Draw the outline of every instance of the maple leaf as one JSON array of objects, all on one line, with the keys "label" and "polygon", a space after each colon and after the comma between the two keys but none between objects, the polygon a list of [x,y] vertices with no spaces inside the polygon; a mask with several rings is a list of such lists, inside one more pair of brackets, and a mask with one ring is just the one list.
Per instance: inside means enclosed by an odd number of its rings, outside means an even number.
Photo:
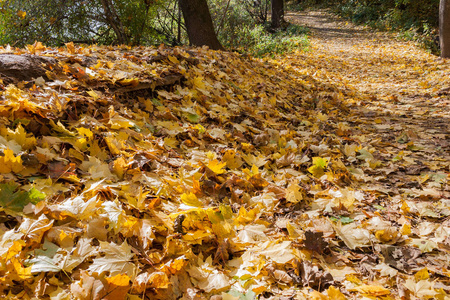
[{"label": "maple leaf", "polygon": [[[0,130],[0,134],[4,136],[9,140],[13,140],[14,141],[21,146],[24,150],[28,150],[36,145],[36,138],[31,134],[27,134],[27,133],[23,127],[20,123],[15,130],[15,131],[10,130],[12,129],[5,128],[1,128]],[[27,135],[29,136],[31,137],[27,137]]]},{"label": "maple leaf", "polygon": [[349,289],[351,291],[357,291],[364,295],[371,296],[376,296],[374,297],[388,295],[391,293],[390,290],[385,288],[381,286],[369,285],[362,285],[357,287]]},{"label": "maple leaf", "polygon": [[118,274],[127,274],[130,278],[134,278],[136,270],[136,265],[130,261],[135,255],[131,252],[131,248],[126,241],[119,245],[114,243],[100,242],[100,246],[99,251],[105,255],[94,259],[92,264],[89,266],[88,270],[94,273],[101,274],[104,272],[108,272],[110,276],[114,276]]},{"label": "maple leaf", "polygon": [[303,198],[302,192],[300,191],[300,187],[297,183],[293,182],[292,183],[291,182],[286,190],[286,201],[294,203],[296,203],[300,202]]},{"label": "maple leaf", "polygon": [[32,188],[28,191],[17,190],[18,186],[14,183],[9,183],[5,184],[0,184],[0,205],[5,209],[11,210],[17,212],[22,212],[25,206],[30,203],[35,204],[45,199],[45,195],[34,188]]},{"label": "maple leaf", "polygon": [[267,235],[263,232],[268,230],[266,226],[262,225],[248,225],[238,232],[238,237],[242,243],[258,243],[263,241],[267,241],[268,239]]},{"label": "maple leaf", "polygon": [[306,249],[311,250],[317,252],[321,255],[328,245],[327,244],[324,240],[323,237],[323,232],[313,232],[309,230],[305,232],[305,241],[304,241]]},{"label": "maple leaf", "polygon": [[21,224],[18,229],[27,239],[28,241],[33,242],[40,243],[42,238],[46,231],[48,231],[53,225],[54,220],[49,220],[45,215],[41,215],[37,220],[29,218],[24,218],[24,220]]},{"label": "maple leaf", "polygon": [[22,160],[20,156],[14,156],[14,154],[12,150],[11,149],[7,149],[3,151],[3,156],[0,156],[0,174],[4,174],[14,172],[14,173],[18,173],[23,170]]},{"label": "maple leaf", "polygon": [[124,274],[118,274],[116,275],[111,277],[107,277],[106,280],[107,284],[105,290],[105,297],[102,299],[108,300],[121,299],[126,298],[127,294],[131,287],[130,286],[130,277]]},{"label": "maple leaf", "polygon": [[187,194],[188,193],[185,193],[180,196],[181,201],[185,204],[189,206],[199,207],[203,206],[203,203],[199,200],[195,194],[191,193]]},{"label": "maple leaf", "polygon": [[80,280],[73,282],[70,286],[70,290],[73,296],[77,299],[102,299],[105,294],[105,285],[102,281],[91,276],[85,270],[81,270],[80,275]]},{"label": "maple leaf", "polygon": [[221,163],[217,160],[212,160],[214,161],[210,161],[207,165],[208,168],[216,174],[221,174],[225,173],[225,170],[222,169],[226,166],[226,162],[222,163]]},{"label": "maple leaf", "polygon": [[258,254],[263,255],[277,263],[284,264],[290,261],[295,258],[292,251],[291,246],[291,241],[284,241],[280,243],[267,241],[259,246],[261,250]]},{"label": "maple leaf", "polygon": [[213,270],[206,279],[203,280],[199,282],[198,286],[206,292],[208,293],[213,292],[219,292],[225,290],[229,288],[231,284],[230,280],[226,275],[221,272],[217,270]]},{"label": "maple leaf", "polygon": [[225,162],[227,167],[231,169],[238,169],[241,165],[242,167],[243,162],[234,150],[230,149],[226,151],[221,160]]},{"label": "maple leaf", "polygon": [[313,157],[313,164],[309,169],[308,167],[308,171],[316,177],[318,178],[324,175],[324,170],[327,166],[329,161],[327,158],[317,157]]},{"label": "maple leaf", "polygon": [[355,249],[358,247],[365,247],[370,245],[370,234],[366,229],[358,228],[358,224],[352,223],[347,225],[343,225],[339,223],[332,227],[334,227],[338,235],[350,249]]},{"label": "maple leaf", "polygon": [[407,289],[411,291],[416,297],[418,297],[422,299],[428,299],[432,298],[437,295],[437,293],[434,289],[433,286],[434,286],[433,282],[431,282],[427,280],[421,280],[417,282],[411,279],[407,279],[404,285]]}]

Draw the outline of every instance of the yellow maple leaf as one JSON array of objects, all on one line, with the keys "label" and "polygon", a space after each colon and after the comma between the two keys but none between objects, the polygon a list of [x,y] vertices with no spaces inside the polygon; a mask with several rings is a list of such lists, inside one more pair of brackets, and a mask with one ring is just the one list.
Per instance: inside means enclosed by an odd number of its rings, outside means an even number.
[{"label": "yellow maple leaf", "polygon": [[23,266],[16,257],[12,257],[10,261],[12,264],[14,271],[14,272],[18,278],[22,280],[27,279],[31,277],[31,267],[23,267]]},{"label": "yellow maple leaf", "polygon": [[324,170],[327,166],[329,161],[327,158],[317,157],[313,157],[313,164],[308,170],[311,174],[317,178],[319,178],[325,174]]},{"label": "yellow maple leaf", "polygon": [[121,154],[121,151],[123,147],[123,143],[122,143],[115,138],[113,137],[105,137],[105,141],[109,149],[112,154],[117,155]]},{"label": "yellow maple leaf", "polygon": [[375,234],[376,238],[381,241],[381,242],[386,243],[392,240],[397,237],[398,233],[395,228],[391,227],[385,229],[376,231]]},{"label": "yellow maple leaf", "polygon": [[185,204],[189,206],[199,207],[203,206],[203,204],[197,197],[194,193],[185,193],[180,196],[181,201]]},{"label": "yellow maple leaf", "polygon": [[161,272],[162,270],[165,274],[169,274],[174,275],[185,268],[189,262],[184,255],[173,260],[171,260],[163,265],[161,267]]},{"label": "yellow maple leaf", "polygon": [[418,282],[422,280],[426,280],[429,279],[430,275],[429,277],[428,269],[425,267],[417,272],[414,276],[416,281]]},{"label": "yellow maple leaf", "polygon": [[127,166],[127,162],[122,156],[120,157],[114,161],[113,166],[113,170],[115,174],[120,178],[118,179],[123,179],[123,176]]},{"label": "yellow maple leaf", "polygon": [[225,173],[225,170],[223,168],[228,164],[225,162],[221,163],[217,160],[213,160],[208,163],[207,167],[211,170],[216,174],[221,174]]},{"label": "yellow maple leaf", "polygon": [[[27,150],[35,146],[36,144],[36,139],[32,134],[28,134],[22,126],[20,123],[14,131],[10,129],[6,128],[1,128],[0,133],[4,136],[9,140],[13,140],[19,144],[23,149]],[[29,137],[26,136],[28,135]]]},{"label": "yellow maple leaf", "polygon": [[196,87],[198,89],[204,89],[205,87],[204,78],[202,76],[198,76],[194,78],[192,82],[193,82],[194,87]]},{"label": "yellow maple leaf", "polygon": [[4,151],[4,156],[0,156],[0,174],[4,174],[13,172],[17,173],[23,170],[22,160],[20,156],[14,156],[13,150],[7,149],[5,150]]},{"label": "yellow maple leaf", "polygon": [[303,198],[303,196],[300,190],[300,186],[296,183],[291,183],[286,190],[286,201],[293,203],[297,203],[301,201]]},{"label": "yellow maple leaf", "polygon": [[294,226],[289,222],[286,223],[286,228],[288,232],[290,238],[295,239],[299,237],[300,237],[300,235]]},{"label": "yellow maple leaf", "polygon": [[227,167],[231,169],[238,169],[241,165],[242,167],[243,162],[236,154],[235,150],[231,150],[233,149],[226,151],[222,158],[222,161],[225,162]]},{"label": "yellow maple leaf", "polygon": [[173,63],[174,64],[178,64],[180,63],[178,59],[175,57],[171,55],[168,56],[169,61]]},{"label": "yellow maple leaf", "polygon": [[130,277],[128,275],[124,274],[118,274],[112,277],[107,277],[106,280],[108,284],[108,289],[107,287],[106,294],[109,296],[104,298],[105,299],[125,299],[128,291],[131,287],[130,281]]},{"label": "yellow maple leaf", "polygon": [[116,286],[129,286],[130,277],[128,275],[124,274],[118,274],[112,277],[107,277],[106,280],[109,284],[112,284]]},{"label": "yellow maple leaf", "polygon": [[412,231],[411,230],[411,225],[406,223],[401,227],[400,232],[403,235],[410,235]]},{"label": "yellow maple leaf", "polygon": [[391,293],[390,290],[381,286],[369,285],[363,285],[353,288],[349,289],[349,291],[356,291],[364,295],[373,296],[375,297],[388,295]]},{"label": "yellow maple leaf", "polygon": [[337,300],[344,300],[348,299],[340,292],[340,290],[332,286],[330,286],[327,291],[328,296],[330,299]]}]

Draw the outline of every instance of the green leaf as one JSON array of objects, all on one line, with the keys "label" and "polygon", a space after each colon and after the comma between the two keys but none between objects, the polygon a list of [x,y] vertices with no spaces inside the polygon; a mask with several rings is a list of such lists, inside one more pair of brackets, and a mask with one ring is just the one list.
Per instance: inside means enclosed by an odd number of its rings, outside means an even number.
[{"label": "green leaf", "polygon": [[251,290],[244,294],[238,291],[234,290],[230,290],[227,294],[232,296],[235,297],[239,297],[239,300],[251,300],[256,299],[256,294]]},{"label": "green leaf", "polygon": [[196,114],[192,113],[188,113],[186,117],[187,117],[188,120],[192,123],[198,123],[200,119],[200,116]]},{"label": "green leaf", "polygon": [[339,216],[341,217],[330,217],[330,220],[334,222],[338,222],[340,221],[343,225],[352,223],[353,221],[354,223],[354,219],[353,219],[349,217]]},{"label": "green leaf", "polygon": [[25,206],[29,203],[35,204],[45,199],[45,195],[36,189],[32,188],[28,191],[17,190],[18,185],[14,183],[8,183],[4,184],[0,184],[0,206],[6,209],[13,210],[11,211],[21,212]]},{"label": "green leaf", "polygon": [[152,101],[152,103],[156,106],[163,106],[163,104],[158,100],[154,98],[150,100]]},{"label": "green leaf", "polygon": [[373,205],[373,207],[379,210],[386,210],[386,208],[380,205]]},{"label": "green leaf", "polygon": [[340,219],[341,223],[345,225],[346,224],[347,224],[351,223],[355,220],[349,217],[340,217]]},{"label": "green leaf", "polygon": [[313,157],[313,165],[320,168],[325,169],[327,167],[328,163],[329,160],[327,158],[317,157]]},{"label": "green leaf", "polygon": [[372,154],[366,149],[361,149],[358,151],[359,155],[357,157],[358,159],[363,160],[373,160],[374,158]]}]

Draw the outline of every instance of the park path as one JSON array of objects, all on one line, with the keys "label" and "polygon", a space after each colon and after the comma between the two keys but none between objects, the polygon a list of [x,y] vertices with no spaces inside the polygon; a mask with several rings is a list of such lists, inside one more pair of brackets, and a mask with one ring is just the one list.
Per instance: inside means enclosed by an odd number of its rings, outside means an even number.
[{"label": "park path", "polygon": [[[444,60],[428,53],[414,43],[400,40],[393,33],[379,32],[360,26],[356,26],[337,17],[325,9],[299,12],[287,12],[286,19],[290,22],[308,27],[311,31],[311,42],[310,51],[296,53],[291,58],[299,62],[291,67],[348,89],[359,95],[362,99],[353,104],[348,115],[344,117],[354,134],[361,136],[372,146],[384,166],[380,172],[378,182],[367,183],[373,188],[384,189],[392,195],[404,195],[416,190],[426,190],[438,198],[442,197],[449,198],[450,190],[447,183],[450,165],[450,60]],[[425,174],[439,174],[447,179],[433,183],[417,180]],[[408,178],[415,182],[404,182]],[[400,165],[395,158],[400,157]]]}]

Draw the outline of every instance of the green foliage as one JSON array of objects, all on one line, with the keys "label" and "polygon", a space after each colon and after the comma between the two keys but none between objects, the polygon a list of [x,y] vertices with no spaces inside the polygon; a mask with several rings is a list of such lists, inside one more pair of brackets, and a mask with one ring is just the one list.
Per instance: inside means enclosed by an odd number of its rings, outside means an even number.
[{"label": "green foliage", "polygon": [[[187,44],[188,40],[182,22],[177,0],[151,1],[147,0],[117,1],[108,0],[112,14],[108,14],[103,2],[99,0],[89,1],[65,0],[4,0],[1,5],[2,13],[0,17],[0,44],[9,44],[20,47],[39,41],[48,46],[60,46],[71,41],[87,44],[111,44],[124,43],[132,45],[156,45],[162,43],[172,45]],[[269,53],[283,53],[306,47],[308,43],[305,28],[293,25],[286,26],[283,30],[270,34],[268,23],[270,0],[209,0],[208,3],[219,40],[226,48],[260,56]]]},{"label": "green foliage", "polygon": [[274,33],[269,32],[264,25],[258,24],[252,27],[248,26],[241,28],[241,30],[237,32],[237,39],[232,41],[231,43],[224,43],[227,47],[232,48],[240,52],[247,53],[257,56],[263,56],[269,54],[281,54],[304,49],[309,45],[309,42],[306,34],[307,32],[306,28],[296,25],[290,24],[285,30],[281,30]]},{"label": "green foliage", "polygon": [[12,211],[21,212],[25,206],[29,203],[35,204],[41,201],[45,198],[45,195],[34,188],[32,188],[28,191],[16,190],[18,189],[18,185],[14,183],[9,183],[5,184],[0,184],[0,205],[3,209],[7,209]]},{"label": "green foliage", "polygon": [[291,24],[276,32],[270,32],[268,20],[268,9],[270,6],[270,0],[261,0],[257,2],[248,0],[238,1],[231,0],[227,9],[228,0],[215,0],[210,3],[210,8],[214,23],[218,28],[218,37],[223,46],[229,49],[258,56],[270,54],[281,54],[293,51],[297,49],[303,49],[309,45],[306,28],[297,25]]},{"label": "green foliage", "polygon": [[4,0],[1,5],[0,26],[1,33],[0,38],[0,44],[9,44],[20,47],[38,41],[50,46],[59,46],[71,41],[89,44],[114,44],[118,42],[118,36],[112,23],[126,36],[126,43],[133,45],[146,45],[165,42],[173,38],[173,32],[166,31],[159,26],[162,22],[158,17],[160,11],[165,9],[168,1],[160,1],[156,2],[145,0],[121,1],[109,1],[117,14],[117,18],[105,12],[100,0],[90,1],[64,0]]},{"label": "green foliage", "polygon": [[257,56],[261,56],[267,54],[282,54],[294,51],[298,49],[302,49],[306,48],[310,44],[306,35],[307,30],[304,28],[297,25],[289,25],[286,31],[281,31],[274,33],[270,33],[258,31],[254,31],[257,35],[254,36],[256,37],[260,34],[258,39],[255,39],[255,43],[252,49],[253,49],[252,53]]}]

